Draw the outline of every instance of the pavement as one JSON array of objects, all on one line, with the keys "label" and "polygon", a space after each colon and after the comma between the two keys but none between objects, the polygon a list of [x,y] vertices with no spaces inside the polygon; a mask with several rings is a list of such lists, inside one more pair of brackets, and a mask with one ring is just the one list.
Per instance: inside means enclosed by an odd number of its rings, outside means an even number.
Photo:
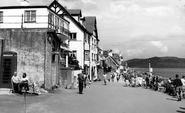
[{"label": "pavement", "polygon": [[56,90],[52,93],[48,93],[42,94],[38,96],[30,94],[26,94],[26,98],[22,95],[12,95],[0,94],[0,113],[185,113],[185,98],[181,101],[177,101],[177,99],[164,93],[142,88],[143,87],[123,87],[123,83],[109,82],[105,86],[102,81],[100,82],[96,82],[92,83],[90,88],[85,88],[83,94],[78,94],[78,89],[64,89],[60,88]]}]

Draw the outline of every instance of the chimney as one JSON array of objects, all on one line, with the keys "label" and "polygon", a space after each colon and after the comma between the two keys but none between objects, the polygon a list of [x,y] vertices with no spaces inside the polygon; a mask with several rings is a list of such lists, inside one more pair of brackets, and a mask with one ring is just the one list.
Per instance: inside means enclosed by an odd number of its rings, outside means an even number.
[{"label": "chimney", "polygon": [[22,0],[21,2],[21,6],[29,6],[29,1],[27,0]]}]

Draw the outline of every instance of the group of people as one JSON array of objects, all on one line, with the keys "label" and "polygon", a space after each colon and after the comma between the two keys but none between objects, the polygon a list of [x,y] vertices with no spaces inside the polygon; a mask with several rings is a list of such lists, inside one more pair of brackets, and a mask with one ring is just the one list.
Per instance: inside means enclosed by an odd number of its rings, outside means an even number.
[{"label": "group of people", "polygon": [[180,100],[184,97],[185,99],[185,76],[181,76],[183,77],[180,79],[178,74],[176,74],[175,79],[173,79],[169,78],[166,82],[167,83],[163,83],[163,87],[164,86],[166,90],[165,89],[165,93],[169,93],[168,94],[173,96],[177,96],[178,100],[178,101],[182,101]]},{"label": "group of people", "polygon": [[112,72],[108,72],[103,75],[103,79],[105,86],[107,83],[107,81],[111,82],[109,81],[115,82],[115,78],[118,83],[121,77],[121,74],[117,73],[119,72],[114,71]]},{"label": "group of people", "polygon": [[164,79],[159,79],[159,77],[157,76],[147,76],[145,77],[146,85],[145,84],[146,88],[150,87],[149,88],[154,90],[157,91],[161,90],[162,88],[164,91],[164,93],[166,93],[172,96],[177,96],[178,99],[176,100],[181,101],[182,97],[184,97],[185,99],[185,76],[181,76],[183,77],[180,79],[178,74],[176,74],[175,77],[175,79],[170,78],[166,79],[162,78]]},{"label": "group of people", "polygon": [[[163,77],[155,75],[152,75],[148,73],[144,73],[140,74],[136,72],[135,74],[131,73],[124,73],[119,74],[114,71],[112,72],[110,72],[103,75],[104,79],[104,81],[103,79],[105,86],[107,83],[107,79],[110,83],[110,79],[111,77],[113,83],[115,79],[116,76],[117,83],[121,77],[124,84],[124,86],[137,87],[143,86],[142,87],[151,89],[155,91],[159,91],[163,90],[164,93],[168,93],[169,95],[176,96],[178,101],[181,101],[183,97],[184,99],[185,97],[185,76],[182,76],[182,78],[179,78],[179,74],[175,75],[175,79],[170,79],[172,78],[167,79]],[[110,77],[107,76],[110,75]]]},{"label": "group of people", "polygon": [[28,85],[29,80],[28,75],[27,77],[26,73],[23,73],[22,77],[21,78],[17,75],[17,71],[16,73],[15,71],[11,79],[12,81],[13,93],[15,93],[22,94],[22,92],[23,94],[22,89],[27,90],[29,90],[29,83]]},{"label": "group of people", "polygon": [[172,78],[166,79],[164,78],[159,76],[153,75],[147,74],[149,73],[145,73],[141,76],[137,76],[139,75],[134,76],[127,74],[125,74],[124,78],[125,82],[125,86],[143,86],[144,88],[148,88],[153,90],[156,91],[160,91],[162,88],[165,94],[166,93],[173,96],[177,96],[177,100],[180,101],[181,101],[184,96],[185,99],[185,76],[181,76],[183,77],[180,79],[178,74],[175,75],[175,79],[170,79]]}]

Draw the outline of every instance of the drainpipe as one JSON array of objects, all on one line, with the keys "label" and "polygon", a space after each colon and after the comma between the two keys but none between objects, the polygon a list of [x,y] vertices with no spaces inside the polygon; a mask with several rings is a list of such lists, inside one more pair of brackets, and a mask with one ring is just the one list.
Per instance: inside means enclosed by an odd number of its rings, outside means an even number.
[{"label": "drainpipe", "polygon": [[46,80],[45,82],[46,78],[46,51],[47,43],[48,35],[46,35],[46,38],[44,40],[44,47],[45,45],[44,50],[44,88],[46,88]]},{"label": "drainpipe", "polygon": [[[1,49],[0,62],[0,78],[3,76],[1,75],[2,73],[2,59],[4,48],[4,39],[0,38],[1,43],[2,45]],[[0,83],[1,83],[1,79],[0,79]]]},{"label": "drainpipe", "polygon": [[[83,64],[83,69],[85,69],[84,65],[85,63],[85,44],[86,32],[84,32],[84,36],[83,45],[83,62],[82,66]],[[86,70],[85,71],[86,73]]]}]

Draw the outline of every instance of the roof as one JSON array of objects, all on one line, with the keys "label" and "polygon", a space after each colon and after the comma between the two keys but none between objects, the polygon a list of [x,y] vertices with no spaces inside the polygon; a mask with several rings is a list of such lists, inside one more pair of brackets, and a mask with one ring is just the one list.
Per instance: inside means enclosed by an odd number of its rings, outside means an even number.
[{"label": "roof", "polygon": [[109,56],[108,54],[110,53],[107,51],[103,51],[103,55],[105,58]]},{"label": "roof", "polygon": [[107,65],[112,67],[113,69],[117,69],[119,66],[119,64],[110,56],[109,55],[106,59],[106,63]]},{"label": "roof", "polygon": [[94,29],[96,22],[96,17],[83,17],[85,18],[84,25],[88,31],[92,34],[93,34]]},{"label": "roof", "polygon": [[48,6],[41,5],[39,6],[4,6],[0,7],[0,9],[16,9],[29,8],[48,8]]},{"label": "roof", "polygon": [[89,31],[92,35],[95,29],[96,35],[97,40],[98,39],[98,35],[97,28],[96,23],[97,25],[96,21],[96,17],[94,16],[90,16],[88,17],[84,17],[85,21],[84,19],[84,25],[88,31]]},{"label": "roof", "polygon": [[[43,5],[37,5],[39,6],[35,5],[36,6],[29,5],[31,6],[3,6],[1,7],[0,5],[0,9],[24,9],[37,8],[46,8],[57,15],[59,16],[61,15],[59,15],[48,7],[49,6]],[[67,22],[69,23],[69,21],[64,18],[60,17],[63,19]]]},{"label": "roof", "polygon": [[82,17],[82,14],[80,9],[67,9],[68,12],[73,16],[78,16]]},{"label": "roof", "polygon": [[[66,8],[65,8],[59,3],[55,0],[49,5],[50,9],[51,7],[57,5],[58,7],[58,9],[59,7],[61,11],[62,9],[65,13],[64,14],[70,18],[78,27],[89,34],[90,34],[88,30],[87,30],[78,22],[77,22],[67,10]],[[61,16],[63,16],[63,14],[58,14]]]}]

